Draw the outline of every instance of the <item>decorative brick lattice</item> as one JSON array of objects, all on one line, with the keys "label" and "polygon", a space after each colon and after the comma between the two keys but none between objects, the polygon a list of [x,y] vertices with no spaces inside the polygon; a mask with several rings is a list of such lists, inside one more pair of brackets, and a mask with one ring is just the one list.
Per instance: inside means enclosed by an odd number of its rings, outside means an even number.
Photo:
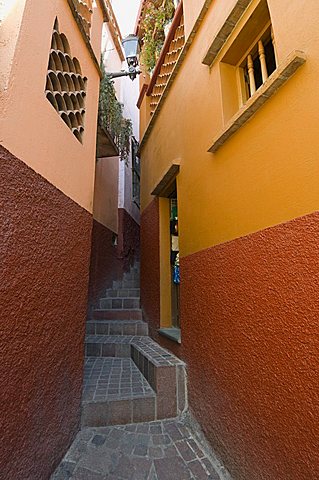
[{"label": "decorative brick lattice", "polygon": [[91,19],[93,11],[92,6],[92,0],[74,0],[74,4],[77,12],[77,14],[80,19],[86,34],[90,39]]},{"label": "decorative brick lattice", "polygon": [[180,23],[175,32],[174,37],[171,43],[167,52],[163,63],[151,95],[151,114],[153,114],[165,89],[166,86],[185,43],[184,22],[183,14]]},{"label": "decorative brick lattice", "polygon": [[82,142],[84,130],[85,102],[87,77],[82,76],[80,64],[76,58],[72,58],[69,44],[65,35],[59,32],[59,27],[57,19],[54,25],[46,84],[46,97],[59,114],[62,119],[67,125],[78,140]]}]

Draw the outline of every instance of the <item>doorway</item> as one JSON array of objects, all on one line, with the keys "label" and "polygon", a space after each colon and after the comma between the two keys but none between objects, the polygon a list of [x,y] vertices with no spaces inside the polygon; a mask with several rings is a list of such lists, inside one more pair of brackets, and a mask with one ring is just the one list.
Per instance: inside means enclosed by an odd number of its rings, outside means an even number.
[{"label": "doorway", "polygon": [[176,180],[173,186],[173,191],[169,197],[170,211],[170,268],[171,276],[170,274],[171,282],[171,311],[172,327],[180,328],[180,278],[179,255],[179,240],[178,217],[178,206],[177,195]]}]

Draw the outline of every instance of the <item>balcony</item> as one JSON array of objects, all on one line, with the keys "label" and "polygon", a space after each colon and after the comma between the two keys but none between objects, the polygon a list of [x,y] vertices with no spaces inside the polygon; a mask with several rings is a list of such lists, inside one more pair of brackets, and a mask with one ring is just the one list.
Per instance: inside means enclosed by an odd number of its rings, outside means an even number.
[{"label": "balcony", "polygon": [[100,110],[98,119],[97,136],[97,146],[96,157],[101,158],[119,156],[119,152],[118,139],[115,133],[112,128],[110,120],[106,116],[106,112],[101,112]]}]

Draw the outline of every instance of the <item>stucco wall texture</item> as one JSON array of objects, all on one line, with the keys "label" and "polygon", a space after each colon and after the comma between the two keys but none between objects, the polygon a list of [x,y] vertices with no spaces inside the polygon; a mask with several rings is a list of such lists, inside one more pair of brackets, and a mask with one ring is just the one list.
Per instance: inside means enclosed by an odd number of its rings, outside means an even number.
[{"label": "stucco wall texture", "polygon": [[190,404],[210,441],[219,453],[236,480],[317,480],[319,476],[318,440],[319,436],[319,359],[318,355],[319,341],[319,272],[318,268],[319,250],[319,213],[314,213],[294,220],[191,255],[181,259],[182,355],[188,365]]},{"label": "stucco wall texture", "polygon": [[158,198],[155,198],[142,213],[141,220],[141,303],[143,310],[144,317],[149,323],[150,332],[153,337],[160,323],[160,266],[159,243],[159,205]]},{"label": "stucco wall texture", "polygon": [[0,424],[1,438],[0,461],[0,478],[4,480],[44,480],[48,478],[62,457],[76,432],[79,424],[82,379],[83,353],[92,219],[90,214],[71,200],[2,147],[0,147],[0,229],[1,233],[0,252],[1,261],[0,306],[1,313],[0,368],[0,403],[1,407]]},{"label": "stucco wall texture", "polygon": [[111,288],[113,280],[120,279],[123,273],[122,266],[117,253],[117,247],[112,245],[112,240],[113,232],[105,226],[96,220],[93,221],[91,256],[90,265],[89,296],[89,309],[93,308],[101,297],[107,288]]},{"label": "stucco wall texture", "polygon": [[134,260],[139,258],[140,240],[140,231],[139,226],[129,214],[123,209],[118,209],[118,245],[113,247],[112,238],[114,234],[110,229],[96,220],[93,221],[92,240],[90,267],[89,294],[89,315],[91,309],[96,306],[98,301],[103,295],[106,289],[112,287],[113,280],[121,279],[125,271],[128,271]]},{"label": "stucco wall texture", "polygon": [[124,269],[126,272],[133,263],[134,263],[134,259],[140,259],[140,226],[124,208],[118,208],[119,223],[118,242],[119,254],[123,260],[124,265]]}]

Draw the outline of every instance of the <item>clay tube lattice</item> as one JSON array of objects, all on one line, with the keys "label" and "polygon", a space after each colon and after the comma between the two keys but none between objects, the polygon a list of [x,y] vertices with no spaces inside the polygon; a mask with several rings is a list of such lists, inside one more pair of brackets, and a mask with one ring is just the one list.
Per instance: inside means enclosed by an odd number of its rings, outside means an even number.
[{"label": "clay tube lattice", "polygon": [[46,84],[46,97],[59,114],[62,119],[67,125],[75,136],[81,143],[84,131],[85,102],[87,77],[82,76],[80,64],[76,58],[72,58],[69,43],[66,37],[63,33],[59,33],[58,21],[56,20],[54,25]]}]

